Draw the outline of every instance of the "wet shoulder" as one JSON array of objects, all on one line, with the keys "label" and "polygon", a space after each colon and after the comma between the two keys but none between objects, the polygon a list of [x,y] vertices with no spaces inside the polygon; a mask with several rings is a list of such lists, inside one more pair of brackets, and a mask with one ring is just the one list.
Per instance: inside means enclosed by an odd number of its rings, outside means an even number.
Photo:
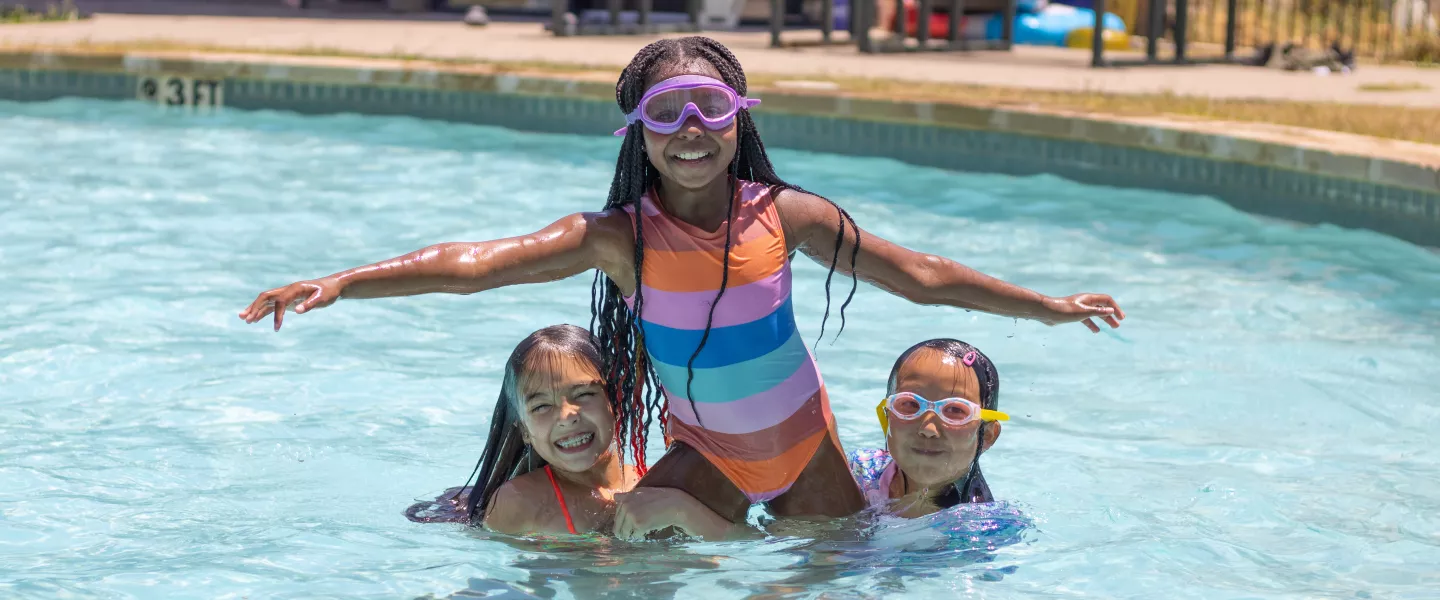
[{"label": "wet shoulder", "polygon": [[833,223],[837,218],[836,207],[820,196],[790,188],[776,186],[765,195],[766,200],[773,208],[772,212],[777,220],[777,225],[784,234],[789,253],[799,249],[805,233],[811,230],[813,226],[827,220]]},{"label": "wet shoulder", "polygon": [[504,533],[521,534],[546,530],[547,514],[558,512],[554,494],[542,470],[536,470],[507,481],[497,489],[484,517],[484,522],[487,528]]},{"label": "wet shoulder", "polygon": [[594,242],[591,247],[596,249],[600,269],[621,287],[623,294],[632,294],[634,287],[634,252],[635,244],[633,232],[634,225],[633,216],[622,207],[595,212],[580,213],[576,215],[584,224],[587,230],[587,234]]}]

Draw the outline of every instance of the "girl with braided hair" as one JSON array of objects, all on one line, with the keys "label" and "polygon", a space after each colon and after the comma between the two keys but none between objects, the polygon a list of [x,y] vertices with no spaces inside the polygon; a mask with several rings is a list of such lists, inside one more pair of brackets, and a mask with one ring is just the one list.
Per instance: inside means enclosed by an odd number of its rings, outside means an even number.
[{"label": "girl with braided hair", "polygon": [[[401,257],[264,292],[239,316],[252,323],[273,314],[277,331],[288,308],[302,314],[344,298],[371,298],[437,292],[472,293],[508,285],[553,281],[593,269],[598,271],[592,291],[592,330],[599,340],[622,439],[629,439],[638,464],[643,465],[644,435],[657,418],[673,443],[636,488],[668,488],[690,495],[730,522],[742,521],[752,503],[767,502],[776,516],[844,516],[865,506],[841,448],[818,367],[796,329],[790,294],[790,258],[798,251],[828,267],[826,317],[829,313],[829,283],[837,271],[852,277],[850,296],[860,278],[916,303],[945,305],[1053,324],[1080,322],[1097,332],[1096,317],[1117,328],[1124,314],[1110,297],[1100,294],[1050,297],[992,278],[948,259],[914,252],[860,230],[842,207],[781,180],[776,174],[748,111],[760,102],[746,97],[746,78],[735,56],[719,42],[699,36],[657,41],[643,48],[619,76],[616,100],[627,121],[607,204],[600,212],[573,214],[533,234],[490,242],[438,244]],[[641,534],[679,525],[621,501],[616,521]]]}]

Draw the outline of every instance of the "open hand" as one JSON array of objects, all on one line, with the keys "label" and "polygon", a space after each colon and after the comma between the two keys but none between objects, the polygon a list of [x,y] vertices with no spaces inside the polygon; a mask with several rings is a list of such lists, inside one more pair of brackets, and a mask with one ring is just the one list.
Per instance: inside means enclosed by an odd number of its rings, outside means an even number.
[{"label": "open hand", "polygon": [[280,331],[286,310],[292,308],[298,313],[303,313],[333,304],[340,296],[342,285],[338,282],[327,278],[298,282],[261,293],[252,304],[238,314],[247,323],[254,323],[274,313],[274,331]]},{"label": "open hand", "polygon": [[616,509],[614,529],[614,535],[618,538],[631,541],[643,541],[651,534],[661,532],[669,528],[684,528],[677,504],[683,504],[683,500],[677,495],[690,496],[679,490],[667,488],[636,488],[631,492],[616,494]]},{"label": "open hand", "polygon": [[1098,334],[1100,327],[1092,320],[1099,317],[1112,328],[1118,328],[1121,320],[1125,320],[1125,313],[1110,296],[1102,294],[1084,293],[1061,298],[1046,298],[1042,303],[1049,313],[1041,320],[1048,325],[1055,325],[1079,321],[1093,332]]},{"label": "open hand", "polygon": [[732,524],[713,512],[705,505],[684,491],[670,488],[637,487],[633,491],[615,495],[617,506],[614,524],[614,534],[617,538],[635,541],[643,541],[655,534],[672,535],[676,532],[704,539],[724,539],[732,533]]}]

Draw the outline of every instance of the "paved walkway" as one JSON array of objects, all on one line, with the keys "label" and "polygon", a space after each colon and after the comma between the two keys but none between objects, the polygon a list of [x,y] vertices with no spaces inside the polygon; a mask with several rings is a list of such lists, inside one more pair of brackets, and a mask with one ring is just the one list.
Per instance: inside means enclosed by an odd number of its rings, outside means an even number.
[{"label": "paved walkway", "polygon": [[[1090,69],[1087,52],[1053,48],[1021,47],[1009,53],[865,55],[848,46],[769,49],[767,34],[759,32],[714,32],[709,34],[733,49],[749,71],[802,78],[818,75],[848,76],[1064,90],[1083,90],[1122,93],[1170,93],[1221,98],[1269,98],[1387,105],[1440,106],[1440,69],[1362,66],[1355,75],[1321,77],[1312,74],[1233,66],[1149,67],[1121,69]],[[382,55],[394,53],[442,58],[573,63],[617,68],[626,64],[637,49],[655,36],[554,38],[535,23],[496,22],[485,28],[470,28],[455,20],[375,20],[371,19],[138,15],[102,13],[80,22],[0,25],[0,46],[61,46],[85,43],[116,43],[159,40],[208,45],[276,50],[316,49]],[[1422,91],[1386,92],[1364,91],[1362,85],[1425,85]],[[788,39],[818,41],[818,31],[796,31]]]}]

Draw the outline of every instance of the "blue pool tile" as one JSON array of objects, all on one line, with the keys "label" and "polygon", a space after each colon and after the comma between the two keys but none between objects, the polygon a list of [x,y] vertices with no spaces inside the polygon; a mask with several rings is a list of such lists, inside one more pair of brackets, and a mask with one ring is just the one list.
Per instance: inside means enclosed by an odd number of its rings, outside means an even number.
[{"label": "blue pool tile", "polygon": [[[1366,224],[1413,239],[1440,243],[1440,193],[1247,164],[1212,161],[1201,157],[1080,141],[913,123],[858,121],[827,116],[761,113],[752,116],[771,146],[858,155],[878,155],[931,166],[1019,174],[1051,172],[1086,182],[1191,191],[1219,196],[1243,208],[1312,220],[1333,219],[1338,222]],[[226,103],[239,108],[289,109],[304,112],[355,112],[377,114],[404,114],[533,130],[596,135],[611,132],[618,123],[613,102],[596,99],[551,96],[532,97],[474,92],[352,85],[226,79]],[[0,68],[0,98],[34,100],[71,96],[117,99],[134,98],[138,77],[130,74]]]}]

